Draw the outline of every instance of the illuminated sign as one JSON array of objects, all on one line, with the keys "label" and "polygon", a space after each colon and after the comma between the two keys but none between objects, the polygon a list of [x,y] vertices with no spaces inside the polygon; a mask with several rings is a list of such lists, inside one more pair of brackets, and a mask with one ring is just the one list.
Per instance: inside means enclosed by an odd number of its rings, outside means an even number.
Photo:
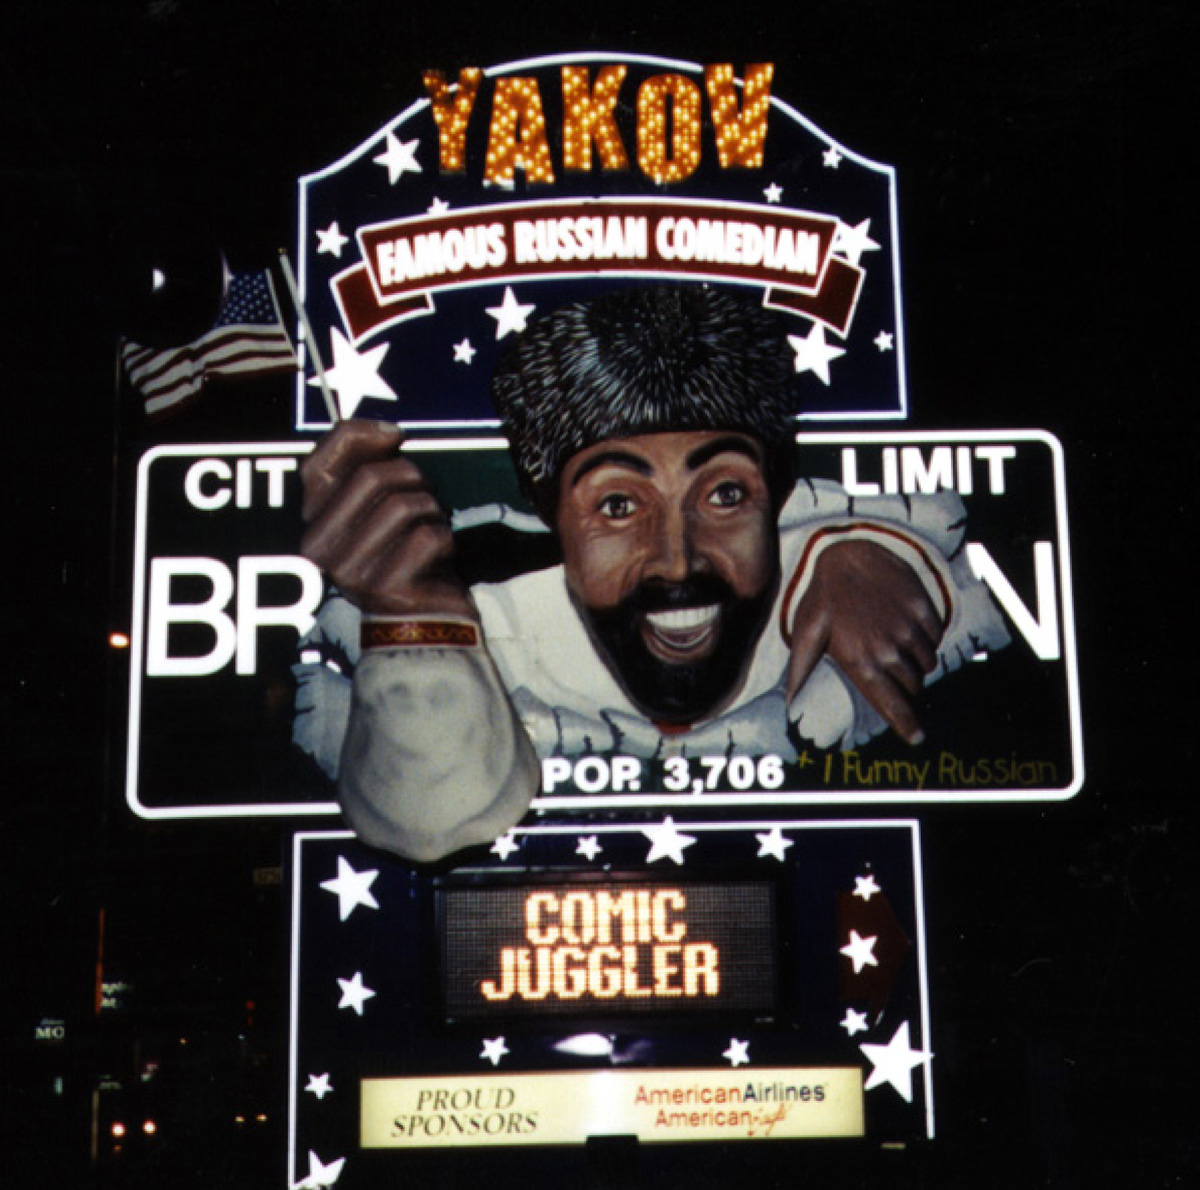
[{"label": "illuminated sign", "polygon": [[865,1128],[862,1072],[857,1067],[834,1068],[777,1068],[749,1075],[727,1070],[599,1071],[483,1077],[458,1077],[364,1080],[361,1086],[361,1143],[365,1149],[469,1147],[492,1145],[581,1144],[594,1135],[631,1135],[646,1143],[706,1140],[753,1140],[862,1136]]},{"label": "illuminated sign", "polygon": [[[871,1142],[903,1144],[932,1136],[935,1039],[930,1018],[918,823],[914,821],[700,821],[682,818],[637,823],[544,823],[512,831],[450,873],[424,872],[360,843],[349,831],[301,832],[294,841],[289,869],[293,907],[290,1078],[290,1184],[342,1162],[357,1184],[380,1184],[397,1175],[397,1149],[586,1143],[592,1136],[635,1135],[647,1143],[865,1135]],[[689,990],[686,949],[695,946]]]},{"label": "illuminated sign", "polygon": [[770,1012],[775,1004],[776,948],[773,888],[767,883],[606,883],[448,888],[441,890],[441,948],[446,1014],[452,1019],[567,1013],[602,1015],[665,1012]]},{"label": "illuminated sign", "polygon": [[700,63],[632,54],[567,54],[449,72],[433,68],[412,79],[412,103],[344,156],[299,181],[297,264],[307,315],[314,332],[296,390],[296,428],[324,428],[330,421],[313,355],[314,342],[340,414],[395,418],[415,431],[497,425],[486,384],[510,334],[536,315],[605,287],[660,281],[724,284],[779,312],[796,339],[796,372],[805,372],[801,418],[902,418],[907,414],[894,170],[835,141],[776,94],[772,63]]},{"label": "illuminated sign", "polygon": [[[535,278],[661,276],[755,284],[768,290],[767,305],[819,314],[828,325],[848,330],[865,271],[832,254],[838,227],[836,218],[816,213],[769,209],[743,204],[672,201],[650,198],[635,200],[595,199],[475,208],[449,215],[421,216],[368,226],[358,230],[364,265],[337,278],[336,290],[351,329],[363,337],[395,322],[431,312],[430,295],[450,289]],[[379,303],[372,309],[352,300],[355,291],[369,284]]]},{"label": "illuminated sign", "polygon": [[[312,622],[325,588],[318,568],[298,554],[299,463],[310,448],[307,443],[203,444],[152,447],[139,462],[135,517],[134,590],[129,713],[126,785],[128,804],[140,816],[169,818],[335,811],[327,783],[309,780],[290,758],[291,676],[299,636]],[[242,752],[237,741],[251,739],[254,756]]]},{"label": "illuminated sign", "polygon": [[129,996],[134,990],[133,985],[123,980],[105,980],[101,982],[99,1007],[100,1011],[115,1011],[124,1007]]},{"label": "illuminated sign", "polygon": [[[562,90],[562,126],[554,139],[562,143],[563,169],[573,173],[590,172],[594,165],[593,147],[603,172],[625,173],[631,167],[616,112],[629,69],[624,63],[599,68],[593,83],[588,65],[563,65],[557,75],[551,68],[541,70],[551,87]],[[697,80],[674,71],[644,79],[637,88],[634,104],[637,164],[648,178],[658,184],[683,181],[700,164],[702,92]],[[518,168],[532,181],[550,184],[555,180],[543,96],[538,76],[500,77],[494,84],[483,177],[491,185],[511,184]],[[731,65],[705,66],[703,74],[722,169],[761,167],[774,66],[762,62],[746,67],[744,101],[736,93]],[[450,85],[441,70],[427,70],[422,77],[439,137],[439,163],[442,173],[462,173],[466,165],[465,142],[485,73],[475,66],[460,70],[455,84]]]},{"label": "illuminated sign", "polygon": [[[454,627],[455,644],[487,653],[501,688],[470,704],[515,715],[532,750],[519,785],[540,813],[679,809],[698,797],[711,807],[789,812],[798,805],[1062,800],[1083,784],[1064,468],[1060,443],[1041,431],[811,433],[800,423],[834,417],[878,421],[907,415],[894,172],[835,141],[783,101],[770,63],[690,63],[638,55],[568,54],[412,77],[413,102],[343,157],[299,181],[296,257],[307,325],[293,421],[297,431],[325,429],[332,413],[402,424],[402,455],[436,491],[454,529],[453,581],[471,597],[483,629]],[[126,796],[145,818],[334,815],[344,747],[364,645],[381,667],[400,638],[429,642],[427,609],[410,625],[364,626],[358,608],[303,551],[301,463],[313,443],[296,440],[152,447],[140,460],[137,491]],[[621,321],[610,299],[672,294],[721,299],[707,315],[729,332],[735,315],[769,306],[781,452],[796,434],[796,476],[761,538],[730,524],[713,537],[754,562],[756,623],[723,613],[702,628],[653,611],[628,648],[597,647],[597,610],[581,597],[590,552],[573,521],[547,525],[532,508],[530,460],[593,449],[629,415],[607,398],[584,419],[583,351],[551,385],[556,400],[524,426],[490,389],[503,357],[578,304]],[[486,787],[497,741],[456,749],[436,730],[422,744],[424,761],[467,789]],[[869,592],[832,630],[822,576],[850,555],[871,556]],[[872,666],[849,664],[859,647],[905,655],[905,698],[878,687]],[[366,514],[338,535],[411,560],[389,526]],[[708,672],[706,708],[671,709],[681,689]],[[711,410],[692,387],[686,433],[710,433]],[[554,442],[579,411],[592,446]],[[655,648],[669,657],[662,691],[655,690]],[[674,433],[678,409],[641,428]],[[360,747],[387,752],[383,732],[367,731]],[[659,330],[684,342],[688,332],[673,315]],[[729,400],[749,394],[740,365]]]},{"label": "illuminated sign", "polygon": [[[940,678],[921,695],[926,740],[914,748],[891,733],[870,736],[870,717],[821,665],[799,726],[810,738],[742,748],[736,732],[760,726],[720,719],[690,732],[684,749],[626,718],[619,738],[602,741],[603,715],[571,734],[572,714],[557,715],[563,734],[542,764],[538,808],[557,811],[667,807],[700,798],[715,807],[1055,800],[1071,796],[1083,783],[1083,766],[1063,456],[1057,440],[1039,431],[969,432],[802,433],[796,449],[801,493],[816,493],[832,510],[811,522],[788,506],[779,525],[795,569],[780,598],[784,613],[802,598],[807,566],[851,525],[838,511],[878,504],[882,512],[858,529],[922,562],[923,537],[904,544],[895,534],[911,533],[910,508],[925,500],[952,511],[943,542],[959,569],[969,565],[994,603],[992,644],[969,635],[939,655]],[[357,611],[344,601],[328,600],[318,567],[297,553],[302,534],[300,469],[308,442],[164,445],[146,452],[138,472],[132,648],[126,798],[137,814],[151,818],[338,813],[333,783],[359,644]],[[505,439],[492,437],[414,439],[404,449],[433,480],[450,511],[461,563],[471,578],[531,572],[556,560],[551,535],[522,506]],[[557,657],[538,655],[549,673]],[[934,567],[948,583],[946,561]]]},{"label": "illuminated sign", "polygon": [[43,1017],[35,1027],[35,1040],[42,1042],[63,1042],[66,1038],[66,1028],[65,1021],[60,1018]]}]

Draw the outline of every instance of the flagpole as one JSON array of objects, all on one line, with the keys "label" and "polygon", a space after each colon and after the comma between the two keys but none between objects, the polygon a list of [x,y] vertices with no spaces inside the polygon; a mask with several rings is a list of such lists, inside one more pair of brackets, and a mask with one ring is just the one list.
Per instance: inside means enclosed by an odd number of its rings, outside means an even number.
[{"label": "flagpole", "polygon": [[279,254],[284,277],[287,284],[303,330],[305,340],[312,354],[314,367],[326,409],[333,425],[340,423],[341,416],[327,380],[316,338],[311,328],[289,257],[285,249],[280,249]]}]

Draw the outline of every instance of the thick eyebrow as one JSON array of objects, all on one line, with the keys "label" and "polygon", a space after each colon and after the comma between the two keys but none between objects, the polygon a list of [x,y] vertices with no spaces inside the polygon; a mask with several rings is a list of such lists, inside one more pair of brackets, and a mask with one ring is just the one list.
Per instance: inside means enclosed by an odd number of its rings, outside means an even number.
[{"label": "thick eyebrow", "polygon": [[730,435],[716,439],[696,449],[687,456],[685,463],[689,470],[696,470],[720,454],[730,451],[744,455],[761,467],[763,461],[761,452],[755,443],[744,438]]},{"label": "thick eyebrow", "polygon": [[643,475],[653,474],[653,468],[649,462],[637,455],[627,451],[612,449],[595,454],[581,464],[570,481],[570,487],[574,488],[587,473],[607,464],[627,467]]}]

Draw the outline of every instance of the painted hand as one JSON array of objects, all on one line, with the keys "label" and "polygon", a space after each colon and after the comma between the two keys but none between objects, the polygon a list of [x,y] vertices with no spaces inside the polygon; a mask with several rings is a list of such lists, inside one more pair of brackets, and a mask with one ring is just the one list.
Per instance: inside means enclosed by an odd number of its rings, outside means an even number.
[{"label": "painted hand", "polygon": [[914,699],[937,664],[937,651],[945,626],[914,569],[880,545],[864,541],[846,541],[828,547],[817,561],[811,582],[796,609],[786,691],[789,699],[802,687],[823,655],[828,655],[877,712],[910,744],[919,744],[925,738],[914,709]]},{"label": "painted hand", "polygon": [[343,593],[369,615],[453,614],[478,619],[467,590],[452,568],[453,545],[450,524],[419,468],[398,452],[404,436],[394,425],[370,420],[349,420],[335,427],[318,444],[301,469],[304,492],[303,515],[308,526],[301,545],[302,553],[320,566]]}]

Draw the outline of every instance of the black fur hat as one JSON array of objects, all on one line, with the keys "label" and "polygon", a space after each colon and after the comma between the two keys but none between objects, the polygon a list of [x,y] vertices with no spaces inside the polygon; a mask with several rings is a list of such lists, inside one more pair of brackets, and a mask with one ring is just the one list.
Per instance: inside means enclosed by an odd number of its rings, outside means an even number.
[{"label": "black fur hat", "polygon": [[790,489],[794,473],[795,406],[792,388],[793,363],[784,332],[775,317],[762,307],[719,290],[695,286],[662,286],[614,293],[564,306],[537,320],[516,342],[493,374],[492,390],[522,486],[544,519],[553,524],[559,475],[567,461],[581,450],[602,441],[656,432],[725,430],[749,434],[763,443],[768,457],[768,479],[777,508]]}]

